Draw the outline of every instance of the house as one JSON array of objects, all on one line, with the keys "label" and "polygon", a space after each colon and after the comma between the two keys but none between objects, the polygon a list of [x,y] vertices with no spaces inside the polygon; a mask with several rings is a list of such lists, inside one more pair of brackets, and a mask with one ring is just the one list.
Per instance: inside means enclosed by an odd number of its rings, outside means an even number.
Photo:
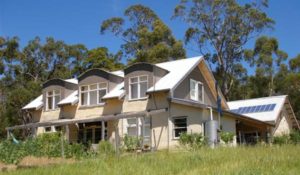
[{"label": "house", "polygon": [[[288,134],[293,130],[299,130],[300,127],[288,98],[285,94],[281,96],[275,96],[259,98],[242,100],[234,101],[227,102],[230,110],[235,113],[242,114],[251,118],[270,123],[274,125],[274,126],[270,134],[273,136],[278,136]],[[240,139],[248,142],[254,139],[255,136],[259,135],[255,129],[256,128],[248,128],[246,132],[241,132],[237,133]],[[242,127],[245,131],[245,126],[238,124],[237,129]]]},{"label": "house", "polygon": [[[210,120],[218,121],[219,125],[217,129],[235,134],[234,144],[238,139],[236,133],[247,132],[250,127],[259,134],[261,139],[268,141],[270,133],[274,130],[275,124],[256,118],[232,111],[219,89],[215,87],[215,80],[203,57],[185,59],[156,64],[138,63],[130,66],[123,70],[111,72],[100,69],[92,69],[85,72],[76,79],[53,79],[43,83],[43,93],[27,105],[22,108],[32,116],[32,122],[22,125],[7,127],[8,132],[17,129],[30,128],[33,135],[48,132],[64,131],[66,139],[70,142],[89,142],[95,144],[102,140],[108,140],[118,146],[125,135],[142,137],[142,145],[147,145],[154,149],[162,149],[177,146],[179,137],[182,132],[210,134],[206,132]],[[221,100],[222,116],[219,117],[217,101],[218,95]]]}]

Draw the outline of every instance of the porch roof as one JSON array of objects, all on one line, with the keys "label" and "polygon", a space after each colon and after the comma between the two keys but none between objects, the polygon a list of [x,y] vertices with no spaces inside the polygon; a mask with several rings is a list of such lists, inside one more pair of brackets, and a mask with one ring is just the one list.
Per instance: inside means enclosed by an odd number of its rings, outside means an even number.
[{"label": "porch roof", "polygon": [[26,124],[13,126],[11,127],[7,127],[6,130],[22,129],[27,128],[43,127],[50,126],[60,126],[69,124],[80,123],[85,123],[102,121],[106,121],[120,119],[124,118],[139,117],[145,115],[152,115],[162,113],[168,111],[167,107],[162,109],[157,109],[144,111],[134,112],[129,112],[116,114],[106,115],[97,115],[93,117],[76,119],[63,119],[48,121],[34,123],[30,123]]}]

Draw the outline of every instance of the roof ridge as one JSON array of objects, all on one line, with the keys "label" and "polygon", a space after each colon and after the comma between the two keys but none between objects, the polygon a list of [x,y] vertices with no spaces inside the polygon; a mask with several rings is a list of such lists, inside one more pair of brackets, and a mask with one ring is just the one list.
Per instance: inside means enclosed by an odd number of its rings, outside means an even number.
[{"label": "roof ridge", "polygon": [[231,101],[228,101],[228,103],[233,102],[244,101],[253,100],[262,99],[275,98],[282,97],[286,97],[289,95],[278,95],[276,96],[262,97],[248,99],[244,99]]}]

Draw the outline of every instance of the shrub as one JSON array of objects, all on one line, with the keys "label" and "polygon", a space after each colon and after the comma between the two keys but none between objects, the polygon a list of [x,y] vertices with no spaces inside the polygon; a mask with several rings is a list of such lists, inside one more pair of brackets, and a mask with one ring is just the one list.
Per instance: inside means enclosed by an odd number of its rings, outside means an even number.
[{"label": "shrub", "polygon": [[115,151],[115,149],[113,145],[108,141],[100,141],[99,143],[98,152],[100,155],[100,156],[104,155],[105,156],[109,156],[114,155]]},{"label": "shrub", "polygon": [[85,150],[84,145],[80,144],[68,144],[65,140],[61,141],[61,135],[58,133],[46,133],[41,135],[40,135],[35,138],[30,138],[25,141],[18,144],[13,143],[12,140],[6,140],[0,143],[0,161],[7,163],[12,163],[16,164],[23,158],[26,156],[32,156],[39,157],[43,156],[52,157],[58,157],[62,156],[62,142],[63,144],[65,158],[69,158],[73,157],[77,158],[84,157],[89,154]]},{"label": "shrub", "polygon": [[228,132],[221,132],[220,134],[221,140],[225,142],[227,144],[232,142],[234,138],[234,133]]},{"label": "shrub", "polygon": [[289,135],[283,135],[281,136],[277,136],[273,137],[273,144],[283,145],[284,144],[288,144],[290,140]]},{"label": "shrub", "polygon": [[194,133],[190,134],[186,133],[181,133],[180,135],[179,142],[182,146],[186,146],[187,148],[196,149],[197,149],[205,145],[206,145],[206,140],[202,135],[201,133]]},{"label": "shrub", "polygon": [[300,142],[300,132],[298,131],[292,131],[289,136],[290,136],[290,141],[295,144],[299,144]]},{"label": "shrub", "polygon": [[141,145],[141,139],[137,137],[131,136],[130,136],[126,134],[124,137],[123,142],[124,140],[124,146],[126,151],[132,151],[138,149]]}]

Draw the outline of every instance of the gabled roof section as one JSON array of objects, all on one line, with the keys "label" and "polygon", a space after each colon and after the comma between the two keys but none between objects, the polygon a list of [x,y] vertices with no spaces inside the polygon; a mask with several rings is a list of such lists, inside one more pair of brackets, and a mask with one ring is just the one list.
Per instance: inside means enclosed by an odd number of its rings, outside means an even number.
[{"label": "gabled roof section", "polygon": [[76,87],[74,86],[78,84],[78,80],[76,79],[66,79],[66,80],[58,78],[54,78],[56,79],[51,79],[43,83],[43,88],[45,88],[52,85],[56,85],[68,88],[74,87]]},{"label": "gabled roof section", "polygon": [[42,97],[43,98],[41,94],[40,96],[39,96],[35,99],[22,108],[22,110],[31,110],[29,109],[34,110],[38,110],[43,107],[43,103],[42,99],[43,101]]},{"label": "gabled roof section", "polygon": [[167,62],[156,64],[156,66],[166,70],[170,72],[161,78],[154,86],[149,88],[147,91],[148,92],[163,91],[168,90],[172,90],[181,82],[183,78],[189,74],[199,63],[203,58],[202,56],[200,57],[196,57]]},{"label": "gabled roof section", "polygon": [[77,90],[73,92],[68,96],[59,102],[58,105],[73,105],[77,103],[78,103],[79,100],[78,95],[78,90]]},{"label": "gabled roof section", "polygon": [[142,70],[152,72],[154,71],[154,68],[160,69],[166,72],[167,74],[168,72],[168,70],[162,68],[154,64],[142,62],[138,63],[136,63],[132,65],[131,65],[124,69],[124,73],[125,75],[138,70]]},{"label": "gabled roof section", "polygon": [[[281,96],[275,96],[259,98],[250,99],[242,100],[227,102],[227,103],[229,107],[230,111],[237,113],[241,113],[244,115],[258,120],[271,122],[275,122],[281,111],[286,101],[287,97],[287,95],[283,95]],[[268,105],[273,105],[274,107],[275,108],[270,108],[266,106]],[[255,109],[260,108],[257,110]]]},{"label": "gabled roof section", "polygon": [[97,68],[92,68],[94,69],[90,69],[84,72],[78,76],[78,81],[80,81],[84,79],[89,76],[93,75],[97,75],[102,77],[106,79],[109,79],[109,76],[115,76],[121,78],[123,78],[122,73],[120,71],[110,72],[103,69]]}]

